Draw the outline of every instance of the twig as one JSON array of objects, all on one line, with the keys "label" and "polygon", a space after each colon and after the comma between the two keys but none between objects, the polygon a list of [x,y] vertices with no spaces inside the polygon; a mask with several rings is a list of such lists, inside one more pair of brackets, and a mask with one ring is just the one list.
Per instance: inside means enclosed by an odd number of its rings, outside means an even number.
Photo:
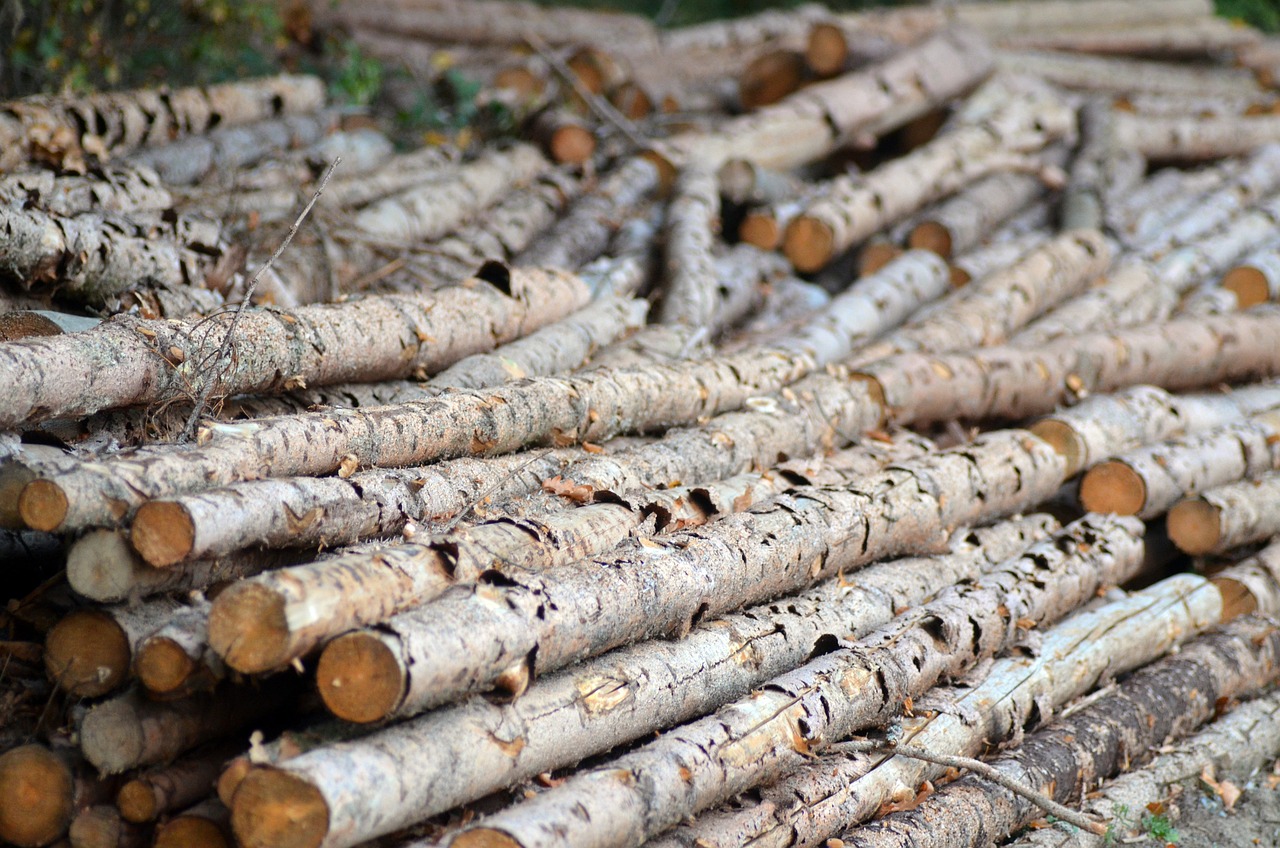
[{"label": "twig", "polygon": [[936,753],[914,746],[874,740],[850,740],[831,746],[834,751],[895,754],[948,767],[967,770],[988,780],[1022,797],[1053,816],[1097,835],[1106,835],[1107,825],[1052,800],[1042,793],[1018,783],[987,763],[971,758]]},{"label": "twig", "polygon": [[448,533],[477,506],[496,491],[509,480],[514,477],[534,462],[543,458],[552,452],[553,448],[548,448],[534,455],[506,474],[485,491],[478,495],[475,499],[456,515],[440,530],[439,534]]},{"label": "twig", "polygon": [[562,78],[601,120],[613,126],[624,134],[632,144],[641,149],[649,149],[653,146],[652,142],[643,136],[634,124],[605,99],[586,89],[578,78],[564,62],[550,50],[542,39],[528,31],[524,36],[526,43],[545,60],[555,73]]},{"label": "twig", "polygon": [[[325,189],[332,175],[342,160],[338,155],[325,172],[310,200],[293,223],[281,243],[267,261],[257,269],[247,285],[242,302],[233,314],[215,358],[216,367],[220,368],[228,355],[238,320],[250,303],[261,275],[268,270],[289,245]],[[211,396],[220,375],[215,370],[206,382],[180,436],[180,441],[189,441],[195,433],[196,425]]]}]

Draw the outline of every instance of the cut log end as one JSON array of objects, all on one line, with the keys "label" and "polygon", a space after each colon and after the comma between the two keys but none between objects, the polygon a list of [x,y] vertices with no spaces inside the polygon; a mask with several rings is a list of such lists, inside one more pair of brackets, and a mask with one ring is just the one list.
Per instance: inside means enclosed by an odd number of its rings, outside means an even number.
[{"label": "cut log end", "polygon": [[776,250],[781,242],[781,232],[776,218],[766,211],[753,211],[745,215],[739,227],[739,240],[763,250]]},{"label": "cut log end", "polygon": [[890,242],[873,242],[865,247],[859,254],[859,274],[865,276],[875,273],[883,268],[903,253],[902,249]]},{"label": "cut log end", "polygon": [[127,699],[118,698],[95,707],[86,714],[81,726],[81,747],[86,759],[105,774],[118,774],[138,764],[145,746],[144,731]]},{"label": "cut log end", "polygon": [[835,251],[835,241],[834,234],[829,225],[820,220],[806,216],[799,216],[790,223],[785,232],[783,248],[786,256],[799,271],[808,273],[820,270],[830,262]]},{"label": "cut log end", "polygon": [[65,494],[58,485],[50,481],[38,479],[30,482],[23,489],[18,501],[18,508],[22,521],[31,529],[52,532],[60,528],[66,517],[69,505]]},{"label": "cut log end", "polygon": [[1217,587],[1222,598],[1223,610],[1221,617],[1222,622],[1230,621],[1242,616],[1255,612],[1258,608],[1258,602],[1255,596],[1246,586],[1234,579],[1220,576],[1212,578],[1211,582]]},{"label": "cut log end", "polygon": [[183,648],[170,639],[161,637],[147,639],[139,648],[134,666],[136,675],[147,690],[158,695],[166,695],[180,691],[196,669],[196,664]]},{"label": "cut log end", "polygon": [[345,720],[360,723],[375,722],[390,715],[398,705],[404,692],[405,682],[400,664],[390,649],[373,634],[355,632],[335,639],[323,651],[317,667],[317,688],[327,708],[336,716]]},{"label": "cut log end", "polygon": [[251,771],[240,784],[233,798],[231,821],[234,834],[239,843],[246,848],[318,848],[327,835],[329,816],[327,804],[318,789],[290,772],[269,768],[259,768]]},{"label": "cut log end", "polygon": [[1029,428],[1031,432],[1046,442],[1060,455],[1066,460],[1066,477],[1073,476],[1080,471],[1085,460],[1085,446],[1074,430],[1064,422],[1054,419],[1044,419],[1034,424]]},{"label": "cut log end", "polygon": [[218,798],[224,805],[230,808],[237,789],[253,768],[251,761],[247,755],[242,755],[232,760],[228,763],[219,776],[215,787],[215,791]]},{"label": "cut log end", "polygon": [[1170,509],[1167,520],[1167,529],[1170,539],[1185,553],[1193,555],[1205,554],[1216,550],[1221,537],[1219,508],[1199,498],[1192,498],[1180,502]]},{"label": "cut log end", "polygon": [[1090,512],[1136,515],[1144,508],[1147,494],[1144,479],[1127,464],[1121,461],[1111,460],[1100,463],[1089,470],[1082,479],[1080,487],[1080,500],[1085,509]]},{"label": "cut log end", "polygon": [[462,832],[450,843],[457,848],[521,848],[521,843],[511,836],[501,831],[493,829],[480,827],[475,829]]},{"label": "cut log end", "polygon": [[1265,275],[1259,269],[1249,266],[1239,266],[1227,272],[1222,279],[1221,284],[1222,288],[1232,291],[1236,296],[1239,309],[1247,309],[1259,304],[1267,302],[1270,296],[1269,289]]},{"label": "cut log end", "polygon": [[86,609],[70,613],[57,623],[47,634],[44,654],[47,673],[63,691],[77,697],[97,697],[112,691],[124,681],[130,667],[131,653],[127,635],[111,616],[96,610]]},{"label": "cut log end", "polygon": [[208,628],[209,643],[230,667],[243,673],[262,673],[282,666],[289,661],[289,632],[284,599],[269,588],[250,582],[243,582],[232,586],[218,596],[211,609]]},{"label": "cut log end", "polygon": [[805,58],[798,53],[787,50],[775,50],[766,53],[751,61],[739,76],[739,101],[743,111],[752,111],[775,103],[798,90],[804,82],[806,71]]},{"label": "cut log end", "polygon": [[231,842],[218,824],[205,818],[194,816],[181,816],[170,821],[158,829],[153,844],[153,848],[227,848],[231,848]]},{"label": "cut log end", "polygon": [[839,73],[843,70],[848,58],[848,44],[843,30],[837,24],[820,23],[814,25],[810,31],[806,54],[807,61],[814,74],[820,77],[828,77]]},{"label": "cut log end", "polygon": [[917,225],[911,232],[908,238],[908,243],[911,248],[927,250],[945,258],[952,256],[953,242],[952,237],[947,227],[939,222],[926,220]]},{"label": "cut log end", "polygon": [[160,811],[155,794],[150,784],[143,780],[135,779],[127,782],[119,790],[116,797],[116,805],[122,817],[127,821],[140,824],[155,820]]},{"label": "cut log end", "polygon": [[166,567],[187,559],[193,550],[195,539],[195,526],[190,514],[181,504],[163,501],[151,501],[140,505],[132,523],[130,537],[134,549],[153,567]]},{"label": "cut log end", "polygon": [[959,288],[971,282],[972,277],[966,270],[956,265],[950,265],[950,282],[953,288]]},{"label": "cut log end", "polygon": [[590,160],[595,151],[596,143],[594,135],[588,127],[575,125],[565,125],[557,128],[551,135],[548,146],[551,156],[557,163],[582,164]]},{"label": "cut log end", "polygon": [[51,843],[66,831],[73,813],[73,775],[63,760],[42,745],[26,745],[0,755],[0,840],[20,846],[41,846]]},{"label": "cut log end", "polygon": [[119,600],[127,597],[136,585],[133,577],[135,569],[147,569],[120,532],[112,530],[94,530],[86,534],[71,546],[68,552],[66,571],[68,582],[72,589],[84,597],[100,601]]}]

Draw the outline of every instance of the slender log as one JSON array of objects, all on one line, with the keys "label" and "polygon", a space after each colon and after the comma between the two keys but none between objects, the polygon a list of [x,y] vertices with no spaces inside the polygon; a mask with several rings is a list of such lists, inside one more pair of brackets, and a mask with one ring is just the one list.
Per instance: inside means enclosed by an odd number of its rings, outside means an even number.
[{"label": "slender log", "polygon": [[1170,62],[1126,60],[1040,51],[1006,51],[999,52],[996,59],[997,66],[1013,73],[1033,74],[1061,87],[1083,91],[1122,94],[1141,92],[1154,94],[1237,97],[1243,94],[1259,95],[1262,91],[1248,71],[1216,67],[1190,67]]},{"label": "slender log", "polygon": [[[1085,782],[1111,776],[1169,741],[1182,737],[1214,715],[1218,698],[1232,698],[1258,689],[1273,676],[1280,644],[1280,632],[1263,618],[1246,617],[1197,639],[1172,656],[1135,673],[1113,691],[1028,738],[1015,753],[999,758],[991,764],[1020,784],[1065,802],[1084,789]],[[1031,802],[970,776],[947,785],[910,811],[893,814],[844,836],[846,845],[980,846],[993,837],[1002,839],[1040,815]]]},{"label": "slender log", "polygon": [[[965,448],[915,460],[846,488],[802,487],[744,515],[728,517],[699,530],[673,534],[647,545],[632,545],[609,559],[616,565],[603,570],[588,561],[521,578],[502,588],[481,584],[469,592],[453,594],[384,623],[381,634],[400,694],[395,710],[409,715],[465,692],[497,684],[508,670],[544,672],[622,644],[664,633],[682,632],[698,621],[802,587],[816,579],[897,553],[935,549],[941,528],[1007,513],[1036,502],[1059,485],[1061,462],[1047,446],[1019,431],[1002,431]],[[894,481],[931,480],[910,496]],[[971,497],[976,475],[984,478],[985,502]],[[447,648],[465,633],[472,648],[465,652]],[[583,618],[586,607],[611,611]],[[495,591],[503,600],[501,609],[488,599]],[[763,534],[772,540],[766,547],[754,544]],[[909,522],[890,517],[911,514]]]},{"label": "slender log", "polygon": [[93,139],[111,152],[122,153],[146,144],[163,143],[178,135],[203,133],[215,126],[241,125],[284,114],[301,114],[315,111],[324,104],[324,83],[314,76],[286,75],[228,83],[202,88],[190,87],[167,92],[163,97],[158,90],[138,90],[73,97],[32,97],[3,104],[6,120],[0,130],[4,151],[0,158],[0,170],[10,170],[30,156],[34,130],[39,127],[46,131],[62,128],[78,137],[84,127],[94,127]]},{"label": "slender log", "polygon": [[707,325],[714,315],[716,298],[716,276],[713,266],[712,247],[719,224],[719,191],[714,171],[696,162],[683,168],[676,182],[668,211],[665,247],[665,277],[667,284],[658,317],[660,323],[675,323],[698,327]]},{"label": "slender log", "polygon": [[120,787],[115,800],[121,816],[127,821],[140,824],[153,821],[168,813],[178,812],[209,796],[224,763],[239,750],[239,745],[219,745],[195,752],[168,764],[150,768],[129,779]]},{"label": "slender log", "polygon": [[1065,233],[1030,252],[1008,267],[960,289],[917,314],[908,324],[858,351],[855,362],[865,362],[907,352],[941,352],[1003,343],[1017,330],[1053,305],[1081,291],[1111,264],[1112,253],[1102,232],[1084,230]]},{"label": "slender log", "polygon": [[587,193],[571,206],[567,215],[549,231],[517,255],[516,265],[577,269],[605,252],[610,238],[621,224],[658,185],[658,172],[652,162],[635,156],[603,177],[595,190]]},{"label": "slender log", "polygon": [[1137,150],[1149,159],[1160,161],[1194,162],[1248,154],[1262,145],[1280,142],[1280,116],[1265,115],[1221,117],[1177,116],[1166,117],[1145,115],[1139,116],[1121,113],[1116,115],[1116,135],[1121,144]]},{"label": "slender log", "polygon": [[48,170],[22,171],[0,177],[0,205],[25,204],[59,216],[72,216],[89,212],[126,212],[170,209],[174,204],[173,196],[153,169],[112,164],[94,168],[86,175],[64,175]]},{"label": "slender log", "polygon": [[141,848],[149,844],[149,830],[123,820],[114,806],[107,804],[89,807],[80,811],[73,820],[68,831],[68,836],[72,848]]},{"label": "slender log", "polygon": [[[1139,26],[1118,28],[1088,20],[1086,10],[1081,10],[1082,15],[1072,28],[1051,32],[1039,32],[1015,35],[1001,40],[1001,45],[1018,49],[1045,50],[1104,55],[1146,57],[1165,59],[1201,59],[1256,43],[1260,37],[1257,32],[1208,15],[1198,19],[1166,21],[1145,21]],[[1081,26],[1081,21],[1088,21],[1088,26]]]},{"label": "slender log", "polygon": [[25,848],[35,848],[53,843],[66,833],[78,809],[109,799],[116,788],[114,780],[101,780],[75,752],[32,744],[12,748],[0,755],[0,839]]},{"label": "slender log", "polygon": [[1280,473],[1267,473],[1254,478],[1211,488],[1195,497],[1180,501],[1169,510],[1167,525],[1169,536],[1182,551],[1191,554],[1218,553],[1252,542],[1264,540],[1280,531],[1277,515],[1273,505],[1280,492]]},{"label": "slender log", "polygon": [[1107,214],[1109,227],[1131,248],[1140,249],[1171,222],[1185,216],[1196,204],[1200,198],[1220,188],[1240,172],[1240,161],[1228,160],[1221,164],[1188,171],[1172,168],[1164,168],[1134,190],[1130,197],[1120,197]]},{"label": "slender log", "polygon": [[739,205],[757,205],[777,202],[798,195],[804,188],[806,184],[789,173],[766,168],[749,159],[729,159],[716,171],[720,194],[731,203]]},{"label": "slender log", "polygon": [[[201,597],[178,611],[163,624],[146,635],[136,646],[133,667],[139,681],[151,696],[170,699],[210,691],[226,677],[226,667],[208,644],[208,619],[211,603]],[[131,814],[122,807],[122,812],[128,819]],[[187,803],[198,800],[198,796],[187,799]]]},{"label": "slender log", "polygon": [[819,3],[803,3],[792,9],[783,10],[769,9],[745,17],[723,19],[661,32],[663,50],[669,52],[728,50],[739,51],[778,40],[793,41],[803,36],[813,21],[824,19],[830,12]]},{"label": "slender log", "polygon": [[81,746],[86,758],[104,774],[117,774],[133,768],[165,762],[201,744],[234,734],[290,706],[297,688],[292,680],[278,679],[251,690],[226,687],[210,696],[165,703],[148,701],[132,691],[96,705],[85,714],[79,726]]},{"label": "slender log", "polygon": [[1274,408],[1280,400],[1280,388],[1266,385],[1225,394],[1173,395],[1157,387],[1139,385],[1115,393],[1088,397],[1075,406],[1040,419],[1028,429],[1051,444],[1066,460],[1070,476],[1092,467],[1110,457],[1143,445],[1243,422],[1248,417]]},{"label": "slender log", "polygon": [[954,286],[963,286],[976,279],[981,279],[1010,265],[1029,253],[1043,246],[1052,237],[1048,231],[1037,228],[1031,231],[977,248],[954,259],[951,264],[951,278]]},{"label": "slender log", "polygon": [[485,844],[500,838],[522,846],[551,844],[557,837],[603,845],[637,845],[693,813],[744,790],[776,778],[826,746],[862,728],[879,725],[898,714],[905,698],[919,697],[943,675],[953,675],[1004,648],[1015,637],[1017,620],[1041,624],[1054,621],[1091,597],[1096,588],[1126,579],[1141,564],[1141,522],[1116,518],[1108,531],[1083,544],[1068,529],[986,574],[978,582],[954,585],[854,644],[837,649],[773,681],[764,689],[598,768],[581,771],[560,786],[491,817],[453,840],[454,845]]},{"label": "slender log", "polygon": [[287,115],[240,126],[219,127],[203,135],[185,137],[170,143],[138,150],[125,161],[154,169],[168,185],[194,184],[219,171],[228,172],[257,163],[274,151],[285,151],[314,144],[337,127],[337,112],[326,110],[313,114]]},{"label": "slender log", "polygon": [[1274,446],[1280,435],[1280,414],[1273,411],[1222,427],[1169,440],[1126,453],[1092,467],[1081,480],[1080,499],[1085,508],[1093,511],[1135,515],[1147,519],[1161,515],[1184,497],[1194,493],[1280,469],[1280,454]]},{"label": "slender log", "polygon": [[[1148,663],[1219,621],[1223,605],[1219,594],[1200,577],[1182,574],[1094,609],[1081,610],[1044,632],[1036,657],[1011,656],[996,660],[985,678],[964,687],[938,688],[915,702],[915,715],[902,719],[902,740],[918,748],[976,756],[989,744],[1013,736],[1037,718],[1043,720],[1073,698],[1085,694],[1102,680]],[[743,844],[813,846],[874,815],[881,805],[940,775],[941,771],[910,760],[847,752],[837,745],[831,753],[818,757],[770,787],[760,790],[761,802],[722,808],[653,841],[655,846],[704,844],[707,848]]]},{"label": "slender log", "polygon": [[157,599],[149,602],[103,608],[89,608],[72,611],[47,633],[44,655],[46,671],[62,690],[75,697],[88,698],[97,697],[115,690],[129,678],[136,649],[142,640],[182,607],[180,603],[168,599]]},{"label": "slender log", "polygon": [[537,149],[521,143],[507,150],[486,152],[473,162],[459,167],[453,178],[410,189],[376,202],[364,208],[354,217],[354,225],[360,230],[378,238],[408,243],[441,237],[464,220],[493,204],[504,192],[533,180],[549,165]]},{"label": "slender log", "polygon": [[231,832],[229,810],[218,801],[211,798],[182,812],[156,827],[153,848],[233,848],[234,844]]},{"label": "slender log", "polygon": [[[788,604],[765,605],[696,628],[679,642],[649,642],[620,650],[536,682],[518,701],[501,706],[479,697],[349,743],[321,748],[253,778],[250,791],[235,804],[242,821],[268,822],[298,790],[284,789],[292,783],[315,787],[325,808],[319,819],[323,834],[290,832],[290,845],[341,844],[390,831],[528,776],[691,718],[746,694],[750,688],[805,661],[815,641],[825,633],[863,633],[891,619],[896,609],[913,605],[954,580],[983,572],[1051,532],[1052,521],[1035,515],[989,528],[953,534],[950,554],[893,561],[863,570],[850,582],[830,581]],[[394,802],[380,805],[349,805],[345,799],[360,791],[356,783],[332,777],[352,774],[375,775],[402,789]],[[377,751],[396,751],[394,760],[374,760]],[[451,755],[465,747],[472,754],[459,760]],[[746,650],[752,662],[732,662]],[[681,682],[699,680],[692,690]]]},{"label": "slender log", "polygon": [[1269,301],[1280,300],[1280,245],[1273,243],[1257,249],[1225,272],[1221,280],[1222,287],[1236,294],[1238,308],[1245,309]]},{"label": "slender log", "polygon": [[1104,202],[1111,163],[1116,160],[1118,147],[1115,137],[1113,110],[1111,104],[1100,98],[1093,98],[1082,107],[1080,115],[1081,131],[1081,142],[1071,163],[1070,177],[1061,202],[1061,222],[1065,229],[1087,228],[1102,228],[1105,216]]},{"label": "slender log", "polygon": [[979,178],[1011,166],[1011,155],[1033,152],[1074,131],[1074,113],[1056,101],[1015,101],[980,123],[954,130],[858,179],[843,177],[832,181],[826,194],[789,223],[784,238],[784,252],[800,271],[815,271],[881,228],[900,219],[926,203],[957,190]]},{"label": "slender log", "polygon": [[978,85],[990,72],[993,57],[981,38],[963,29],[946,31],[863,70],[808,87],[778,103],[726,123],[713,134],[682,134],[656,145],[661,157],[676,164],[698,158],[716,166],[731,158],[749,159],[767,167],[786,169],[821,158],[849,141],[878,135],[898,127]]},{"label": "slender log", "polygon": [[1008,172],[992,175],[976,182],[955,196],[923,214],[909,233],[908,243],[911,248],[931,250],[946,258],[974,249],[1001,223],[1046,193],[1047,188],[1043,180],[1034,174]]},{"label": "slender log", "polygon": [[[507,269],[496,265],[479,270],[480,277],[459,286],[414,297],[392,295],[285,310],[247,310],[238,322],[231,366],[216,376],[219,394],[270,391],[351,381],[370,381],[437,371],[471,353],[483,351],[559,318],[588,300],[582,282],[565,273]],[[203,360],[227,328],[226,315],[210,323],[143,321],[120,315],[89,332],[0,345],[0,368],[13,379],[0,426],[12,427],[39,420],[78,416],[117,406],[185,398],[199,388]],[[324,354],[340,348],[348,353],[340,358]]]},{"label": "slender log", "polygon": [[[1114,822],[1111,833],[1122,839],[1142,836],[1134,831],[1133,812],[1161,802],[1190,775],[1213,774],[1218,781],[1233,781],[1241,786],[1280,754],[1280,692],[1273,691],[1231,707],[1229,711],[1196,734],[1165,748],[1146,766],[1121,775],[1084,799],[1084,813]],[[1104,848],[1106,838],[1082,831],[1068,831],[1062,828],[1028,829],[1009,845],[1013,848]],[[1177,815],[1170,817],[1176,823]]]},{"label": "slender log", "polygon": [[1173,320],[1107,333],[1088,334],[1047,345],[1035,351],[1004,347],[985,348],[966,353],[937,355],[903,354],[863,366],[856,376],[871,379],[873,396],[888,410],[890,420],[903,424],[943,421],[955,419],[1016,418],[1047,413],[1054,406],[1088,393],[1106,392],[1137,383],[1150,383],[1170,389],[1190,389],[1227,381],[1244,381],[1280,373],[1276,352],[1264,349],[1268,332],[1280,331],[1280,314],[1253,310],[1235,315]]}]

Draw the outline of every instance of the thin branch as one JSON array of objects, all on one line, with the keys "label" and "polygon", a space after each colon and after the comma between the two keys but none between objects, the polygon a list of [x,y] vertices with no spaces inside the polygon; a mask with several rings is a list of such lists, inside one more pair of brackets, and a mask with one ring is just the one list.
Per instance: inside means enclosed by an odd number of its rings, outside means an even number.
[{"label": "thin branch", "polygon": [[[241,303],[234,313],[215,358],[216,365],[220,369],[229,354],[236,326],[241,316],[250,303],[261,275],[268,270],[289,245],[325,189],[331,177],[342,160],[339,155],[333,161],[324,174],[316,190],[309,201],[295,220],[281,243],[267,261],[257,269],[250,280]],[[180,437],[180,441],[189,441],[195,433],[196,425],[210,398],[220,375],[215,371],[205,383]]]},{"label": "thin branch", "polygon": [[948,767],[967,770],[992,782],[1024,798],[1051,815],[1094,834],[1103,835],[1107,832],[1107,825],[1086,816],[1049,798],[1042,793],[1018,783],[990,765],[979,760],[965,757],[934,753],[916,746],[897,744],[887,741],[865,740],[849,740],[832,746],[832,750],[862,753],[899,755]]},{"label": "thin branch", "polygon": [[586,89],[578,78],[559,57],[555,55],[539,37],[532,33],[525,33],[524,39],[548,64],[557,75],[573,88],[575,92],[601,120],[613,126],[624,134],[632,144],[641,149],[649,149],[653,146],[652,142],[643,136],[634,124],[605,99]]}]

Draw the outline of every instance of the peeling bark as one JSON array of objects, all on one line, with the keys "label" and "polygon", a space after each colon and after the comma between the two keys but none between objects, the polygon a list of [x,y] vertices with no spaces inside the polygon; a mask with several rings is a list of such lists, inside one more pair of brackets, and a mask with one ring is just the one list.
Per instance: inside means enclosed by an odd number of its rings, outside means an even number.
[{"label": "peeling bark", "polygon": [[61,175],[49,170],[21,171],[0,177],[0,205],[24,204],[60,216],[72,216],[89,212],[126,212],[170,209],[174,203],[173,197],[155,172],[149,168],[118,165],[107,165],[92,170],[86,175]]}]

